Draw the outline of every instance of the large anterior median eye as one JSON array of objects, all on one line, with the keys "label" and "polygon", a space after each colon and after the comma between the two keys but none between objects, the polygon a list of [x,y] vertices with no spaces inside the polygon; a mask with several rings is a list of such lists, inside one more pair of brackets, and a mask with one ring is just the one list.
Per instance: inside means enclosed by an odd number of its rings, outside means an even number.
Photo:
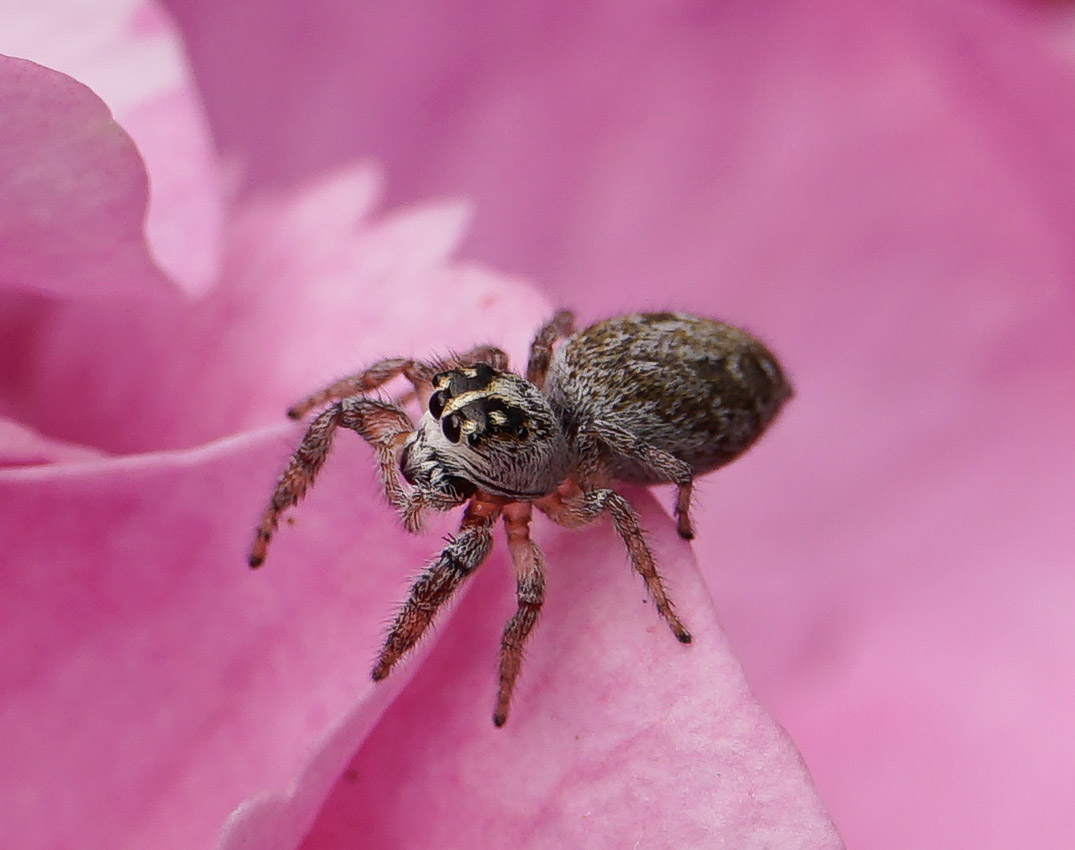
[{"label": "large anterior median eye", "polygon": [[458,443],[461,435],[461,428],[458,416],[455,414],[451,414],[442,421],[442,429],[445,436],[451,443]]},{"label": "large anterior median eye", "polygon": [[429,402],[429,412],[435,419],[439,419],[442,413],[446,403],[445,398],[445,392],[438,390],[431,395]]}]

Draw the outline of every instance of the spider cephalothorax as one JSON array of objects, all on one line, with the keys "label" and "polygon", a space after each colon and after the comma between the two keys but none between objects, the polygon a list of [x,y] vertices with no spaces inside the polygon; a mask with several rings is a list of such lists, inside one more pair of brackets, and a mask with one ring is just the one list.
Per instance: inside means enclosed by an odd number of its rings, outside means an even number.
[{"label": "spider cephalothorax", "polygon": [[498,371],[484,362],[472,366],[453,369],[434,375],[427,411],[403,446],[401,460],[401,473],[413,486],[436,489],[441,476],[462,479],[490,494],[519,500],[540,498],[554,489],[567,474],[570,459],[567,443],[555,415],[541,392],[532,384],[510,372]]},{"label": "spider cephalothorax", "polygon": [[[677,486],[676,514],[680,536],[691,538],[690,501],[694,478],[736,458],[760,435],[792,392],[775,358],[760,342],[733,326],[684,314],[656,313],[613,317],[574,334],[572,313],[561,311],[539,330],[533,342],[525,379],[507,370],[507,356],[498,348],[484,346],[435,364],[402,358],[383,360],[308,397],[288,412],[295,419],[321,404],[334,402],[316,417],[280,479],[259,526],[249,558],[250,566],[260,566],[281,513],[300,499],[326,459],[336,427],[354,430],[375,448],[384,493],[410,531],[418,530],[424,509],[446,510],[467,503],[459,531],[415,582],[390,631],[372,675],[379,681],[409,651],[459,584],[484,561],[492,547],[492,526],[502,516],[517,583],[518,609],[505,628],[500,655],[499,686],[493,722],[505,723],[525,641],[544,601],[544,560],[529,534],[532,505],[566,528],[581,526],[607,512],[659,611],[681,643],[690,643],[690,634],[675,614],[632,508],[610,485],[619,482],[648,484],[667,481]],[[416,426],[401,406],[365,395],[400,374],[408,379],[425,411]]]}]

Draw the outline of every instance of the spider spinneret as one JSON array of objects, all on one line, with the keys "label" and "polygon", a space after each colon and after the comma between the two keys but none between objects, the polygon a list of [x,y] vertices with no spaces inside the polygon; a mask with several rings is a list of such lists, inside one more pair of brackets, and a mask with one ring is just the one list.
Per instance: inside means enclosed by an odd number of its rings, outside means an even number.
[{"label": "spider spinneret", "polygon": [[[466,504],[459,532],[418,577],[393,623],[372,674],[382,680],[430,625],[437,610],[492,551],[492,527],[502,517],[517,584],[517,609],[502,633],[494,724],[505,723],[525,644],[544,602],[544,558],[528,532],[533,506],[564,527],[580,527],[607,513],[656,606],[678,640],[689,644],[691,635],[676,615],[632,507],[613,487],[613,483],[675,483],[677,531],[686,539],[693,537],[690,503],[694,478],[730,462],[757,440],[792,392],[775,357],[748,333],[721,322],[679,313],[635,314],[609,319],[575,333],[573,313],[561,310],[538,331],[532,344],[525,378],[508,371],[508,356],[498,348],[485,345],[436,363],[397,358],[382,360],[309,396],[287,412],[294,418],[331,402],[313,421],[278,482],[256,532],[248,563],[260,567],[282,512],[299,501],[326,460],[336,428],[353,429],[375,449],[384,494],[408,530],[417,532],[425,509],[446,510]],[[410,382],[425,411],[416,426],[402,406],[365,395],[401,374]]]}]

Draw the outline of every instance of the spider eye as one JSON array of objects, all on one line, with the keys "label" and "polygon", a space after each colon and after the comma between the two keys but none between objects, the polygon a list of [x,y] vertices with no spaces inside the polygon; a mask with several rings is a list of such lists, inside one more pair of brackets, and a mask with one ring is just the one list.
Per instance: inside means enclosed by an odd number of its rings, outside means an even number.
[{"label": "spider eye", "polygon": [[438,390],[430,397],[429,406],[429,413],[436,419],[440,419],[442,413],[446,404],[445,399],[445,395],[443,391]]},{"label": "spider eye", "polygon": [[445,417],[441,424],[444,435],[451,443],[458,443],[461,435],[461,428],[458,416],[454,414],[450,414],[449,416]]}]

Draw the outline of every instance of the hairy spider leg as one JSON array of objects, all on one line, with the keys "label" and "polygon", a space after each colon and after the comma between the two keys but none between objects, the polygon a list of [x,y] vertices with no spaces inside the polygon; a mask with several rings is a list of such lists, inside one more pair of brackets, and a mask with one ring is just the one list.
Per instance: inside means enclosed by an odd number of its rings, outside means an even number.
[{"label": "hairy spider leg", "polygon": [[426,405],[432,392],[431,381],[435,373],[450,368],[484,362],[498,369],[507,369],[508,357],[501,349],[490,345],[482,345],[433,363],[409,358],[389,358],[378,361],[359,372],[342,378],[319,390],[292,406],[286,413],[290,418],[300,419],[312,409],[332,401],[369,393],[401,374],[410,382],[422,405]]},{"label": "hairy spider leg", "polygon": [[675,613],[673,604],[666,593],[653,556],[646,542],[637,516],[629,504],[620,494],[610,489],[583,490],[569,480],[555,492],[534,502],[535,506],[556,523],[567,528],[576,528],[593,521],[603,512],[608,512],[619,535],[624,543],[634,569],[642,577],[659,613],[667,622],[676,638],[683,643],[691,643],[691,635]]},{"label": "hairy spider leg", "polygon": [[258,567],[263,563],[269,543],[282,512],[299,501],[313,482],[329,454],[336,429],[342,427],[355,431],[373,446],[378,458],[380,479],[388,501],[402,511],[408,501],[398,479],[394,453],[413,429],[413,424],[402,408],[385,401],[353,396],[333,404],[314,419],[277,483],[275,490],[258,526],[248,560],[251,567]]},{"label": "hairy spider leg", "polygon": [[290,418],[299,419],[312,409],[330,402],[365,394],[381,386],[402,373],[420,395],[424,392],[426,399],[431,393],[430,384],[433,372],[429,364],[417,360],[405,358],[389,358],[376,362],[360,372],[344,377],[313,393],[291,407],[286,413]]},{"label": "hairy spider leg", "polygon": [[560,310],[538,330],[531,344],[526,376],[527,380],[539,388],[543,388],[552,357],[554,344],[558,339],[570,335],[574,330],[575,315],[572,311]]},{"label": "hairy spider leg", "polygon": [[372,674],[375,682],[384,679],[398,660],[414,646],[431,623],[438,609],[452,596],[464,579],[480,566],[492,548],[491,528],[500,514],[501,504],[484,501],[476,496],[469,503],[463,517],[459,532],[427,567],[412,585],[409,597],[395,618]]},{"label": "hairy spider leg", "polygon": [[694,538],[693,526],[690,516],[690,504],[693,487],[693,470],[691,465],[668,452],[653,446],[620,426],[603,420],[594,420],[586,430],[617,455],[635,462],[653,476],[662,478],[677,486],[677,496],[674,511],[679,537],[689,540]]},{"label": "hairy spider leg", "polygon": [[434,366],[435,371],[445,371],[449,369],[466,367],[484,363],[499,371],[507,370],[509,365],[509,358],[506,352],[498,347],[491,345],[480,345],[463,352],[453,354],[436,362]]},{"label": "hairy spider leg", "polygon": [[544,601],[545,592],[544,562],[541,552],[530,536],[530,522],[532,510],[530,503],[516,502],[504,507],[504,525],[516,580],[517,610],[506,625],[503,633],[499,660],[498,691],[493,721],[497,727],[503,726],[507,719],[514,686],[522,665],[524,644],[535,624]]}]

